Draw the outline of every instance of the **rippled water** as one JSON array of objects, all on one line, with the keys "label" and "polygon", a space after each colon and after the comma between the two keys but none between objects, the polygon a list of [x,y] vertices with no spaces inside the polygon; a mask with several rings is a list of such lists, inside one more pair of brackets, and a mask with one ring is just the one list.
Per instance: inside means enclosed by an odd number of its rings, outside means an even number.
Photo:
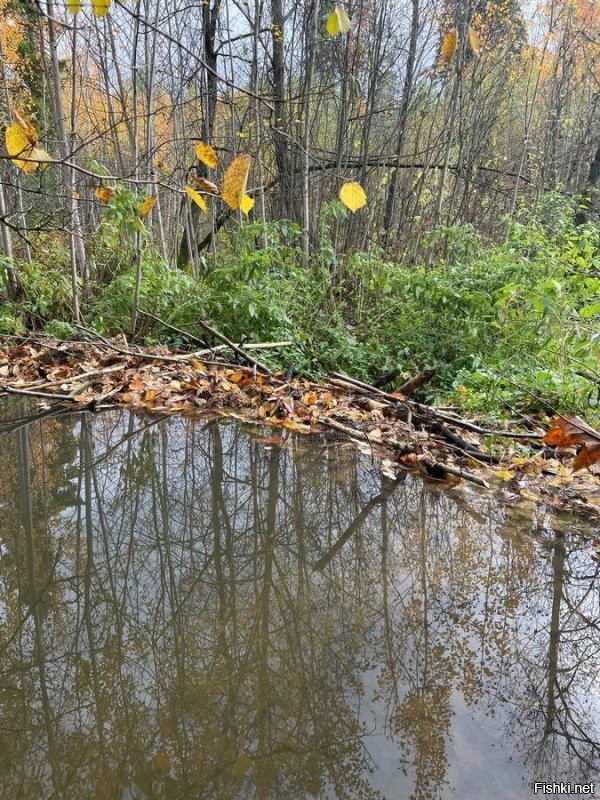
[{"label": "rippled water", "polygon": [[35,410],[23,403],[2,403],[0,414],[0,798],[32,800],[95,798],[281,798],[532,799],[531,781],[594,781],[599,795],[600,717],[600,581],[583,522],[504,508],[491,494],[402,476],[396,482],[382,476],[377,465],[348,444],[249,427],[230,421],[138,418],[125,412],[28,417]]}]

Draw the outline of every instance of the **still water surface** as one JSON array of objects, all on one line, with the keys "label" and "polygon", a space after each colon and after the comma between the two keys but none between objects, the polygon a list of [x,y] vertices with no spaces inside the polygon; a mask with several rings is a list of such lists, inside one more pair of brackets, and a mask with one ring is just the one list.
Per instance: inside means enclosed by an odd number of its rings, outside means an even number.
[{"label": "still water surface", "polygon": [[452,489],[404,474],[397,482],[382,476],[377,465],[346,443],[292,436],[278,442],[272,432],[226,421],[139,418],[122,411],[31,419],[25,403],[3,402],[0,409],[0,798],[8,800],[198,798],[300,800],[307,798],[519,800],[534,797],[530,781],[595,781],[600,796],[600,578],[583,522],[507,508],[490,495],[466,488]]}]

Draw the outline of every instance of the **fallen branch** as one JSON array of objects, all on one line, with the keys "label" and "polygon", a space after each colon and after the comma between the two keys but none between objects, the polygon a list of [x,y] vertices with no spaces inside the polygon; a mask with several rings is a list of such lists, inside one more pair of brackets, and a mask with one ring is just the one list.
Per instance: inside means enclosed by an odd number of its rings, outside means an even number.
[{"label": "fallen branch", "polygon": [[11,386],[0,386],[0,392],[5,392],[11,394],[19,395],[42,398],[46,400],[54,401],[58,400],[73,401],[73,397],[71,395],[67,395],[51,393],[47,393],[31,389],[18,389]]},{"label": "fallen branch", "polygon": [[[118,364],[73,375],[63,378],[34,385],[46,388],[54,386],[61,386],[68,383],[77,382],[81,380],[85,381],[89,378],[104,374],[109,374],[113,372],[121,371],[127,368],[127,364]],[[27,388],[33,388],[32,383]]]},{"label": "fallen branch", "polygon": [[[205,351],[201,351],[185,354],[178,356],[171,356],[164,354],[145,353],[138,350],[132,350],[120,347],[111,342],[96,331],[90,329],[78,324],[72,323],[75,327],[95,337],[106,347],[118,353],[143,360],[151,361],[156,360],[167,362],[181,363],[195,357],[200,357]],[[94,342],[97,346],[98,341]]]},{"label": "fallen branch", "polygon": [[469,421],[443,412],[433,407],[405,398],[400,398],[393,394],[382,390],[351,377],[333,371],[330,375],[336,381],[352,386],[360,390],[364,394],[372,394],[385,399],[392,403],[397,411],[404,411],[403,404],[412,409],[413,417],[417,411],[427,420],[433,417],[469,431],[482,435],[510,438],[543,439],[543,434],[525,433],[514,433],[487,429]]},{"label": "fallen branch", "polygon": [[331,428],[359,441],[368,443],[370,446],[377,445],[381,445],[385,447],[390,447],[400,454],[406,454],[414,451],[414,446],[410,444],[393,440],[380,441],[370,438],[368,434],[354,428],[342,424],[336,421],[326,417],[317,417],[319,423],[327,427]]},{"label": "fallen branch", "polygon": [[398,387],[395,391],[405,395],[408,395],[412,393],[422,386],[430,382],[435,376],[438,370],[434,369],[425,370],[414,377],[408,380]]},{"label": "fallen branch", "polygon": [[472,457],[482,462],[489,463],[499,463],[500,459],[496,456],[492,454],[483,452],[477,447],[456,434],[445,425],[441,424],[438,428],[439,433],[450,442],[455,445],[458,450],[468,457]]},{"label": "fallen branch", "polygon": [[444,463],[435,461],[432,459],[422,461],[428,472],[433,477],[443,477],[438,473],[454,476],[482,487],[489,489],[489,484],[482,478],[468,471],[461,468],[452,466]]},{"label": "fallen branch", "polygon": [[265,365],[248,354],[244,349],[237,345],[216,329],[204,321],[198,319],[198,324],[205,330],[216,338],[223,342],[236,353],[250,363],[268,375],[272,375],[272,371]]},{"label": "fallen branch", "polygon": [[[380,444],[385,447],[391,447],[402,454],[414,452],[414,447],[405,443],[401,443],[390,440],[383,442],[376,442],[365,433],[325,417],[319,417],[318,421],[322,424],[343,433],[349,437],[373,445]],[[489,484],[483,479],[467,470],[430,459],[423,459],[418,462],[423,464],[428,473],[433,477],[439,477],[443,474],[461,478],[467,481],[485,488],[489,488]]]}]

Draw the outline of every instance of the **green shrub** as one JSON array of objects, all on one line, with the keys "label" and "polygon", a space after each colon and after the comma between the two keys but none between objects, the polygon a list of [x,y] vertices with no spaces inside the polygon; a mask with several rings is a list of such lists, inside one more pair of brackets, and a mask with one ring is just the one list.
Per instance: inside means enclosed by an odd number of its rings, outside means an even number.
[{"label": "green shrub", "polygon": [[[203,339],[207,339],[197,320],[206,319],[235,341],[292,340],[290,347],[264,355],[284,370],[290,363],[312,377],[334,369],[371,381],[390,372],[407,377],[426,367],[437,366],[436,382],[426,386],[424,398],[456,402],[480,412],[497,413],[499,409],[542,410],[551,407],[589,413],[594,386],[575,371],[595,372],[600,354],[597,322],[600,317],[600,227],[589,224],[578,227],[574,221],[575,202],[560,195],[546,195],[538,209],[521,211],[511,220],[502,222],[506,237],[501,243],[484,242],[470,225],[451,226],[432,231],[425,238],[423,266],[387,261],[380,250],[341,256],[334,240],[338,224],[348,213],[337,201],[325,206],[309,267],[304,268],[300,227],[291,223],[247,223],[219,234],[216,251],[203,257],[201,274],[196,280],[186,271],[167,267],[149,241],[144,242],[140,308]],[[22,317],[7,303],[0,311],[0,328],[12,333],[31,316],[53,320],[46,329],[61,334],[59,320],[70,317],[70,280],[67,266],[50,268],[39,263],[19,265],[25,296]],[[112,334],[130,327],[135,281],[133,258],[109,262],[108,255],[103,263],[109,281],[83,303],[84,317],[101,332]],[[96,260],[121,241],[124,232],[119,203],[107,212],[95,245]],[[149,341],[166,340],[178,345],[184,338],[141,315],[139,333]],[[122,194],[123,218],[131,218],[131,196]]]}]

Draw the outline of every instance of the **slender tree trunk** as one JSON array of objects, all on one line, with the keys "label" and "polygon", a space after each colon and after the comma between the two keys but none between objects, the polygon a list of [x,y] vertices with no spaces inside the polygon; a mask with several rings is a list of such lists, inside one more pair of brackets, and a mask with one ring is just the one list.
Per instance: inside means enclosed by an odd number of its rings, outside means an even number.
[{"label": "slender tree trunk", "polygon": [[[409,45],[405,76],[403,86],[400,110],[398,134],[395,150],[396,158],[400,161],[403,150],[410,105],[413,90],[420,17],[420,11],[419,0],[412,0],[412,12]],[[399,183],[399,168],[396,164],[392,171],[386,202],[384,218],[384,248],[387,248],[389,244]]]},{"label": "slender tree trunk", "polygon": [[[138,54],[138,48],[140,32],[140,16],[136,15],[134,24],[133,45],[133,57],[131,70],[132,88],[132,99],[133,163],[134,177],[136,181],[135,190],[137,195],[139,190],[137,182],[139,178],[139,129],[138,100],[139,71]],[[142,278],[142,246],[140,233],[137,229],[135,233],[135,258],[136,272],[131,322],[131,336],[135,337],[140,298]]]},{"label": "slender tree trunk", "polygon": [[87,262],[78,202],[74,189],[72,168],[66,163],[70,156],[61,92],[61,82],[57,40],[55,24],[56,14],[53,0],[47,0],[48,17],[47,21],[48,29],[48,38],[52,75],[52,102],[60,156],[63,162],[62,167],[63,184],[65,193],[70,206],[71,216],[70,246],[71,254],[71,264],[73,315],[76,322],[80,321],[78,285],[78,279],[81,278],[84,284],[87,280]]},{"label": "slender tree trunk", "polygon": [[[210,6],[210,0],[206,0],[202,5],[203,47],[203,58],[205,66],[203,72],[203,83],[206,87],[203,96],[204,112],[202,126],[202,138],[205,143],[212,144],[218,97],[218,62],[217,29],[221,10],[222,0],[215,0]],[[188,238],[185,234],[181,237],[178,258],[178,266],[183,267],[193,259],[193,255],[188,244]],[[196,240],[196,229],[200,212],[197,204],[192,204],[190,212],[191,218],[192,237]],[[199,175],[203,177],[209,177],[208,168],[200,162],[197,167]],[[186,197],[183,202],[188,203]]]},{"label": "slender tree trunk", "polygon": [[311,120],[311,97],[314,69],[315,50],[318,31],[320,0],[313,0],[311,12],[311,24],[307,31],[306,42],[306,57],[307,61],[304,112],[304,149],[303,172],[303,257],[304,267],[308,269],[310,254],[311,229],[310,190],[310,142]]},{"label": "slender tree trunk", "polygon": [[298,217],[294,195],[293,177],[294,167],[294,160],[292,156],[291,142],[287,132],[288,128],[288,116],[286,108],[285,65],[284,36],[284,18],[282,0],[271,0],[272,36],[272,51],[271,58],[274,116],[272,123],[272,133],[278,177],[278,186],[281,215],[289,219],[296,221]]}]

